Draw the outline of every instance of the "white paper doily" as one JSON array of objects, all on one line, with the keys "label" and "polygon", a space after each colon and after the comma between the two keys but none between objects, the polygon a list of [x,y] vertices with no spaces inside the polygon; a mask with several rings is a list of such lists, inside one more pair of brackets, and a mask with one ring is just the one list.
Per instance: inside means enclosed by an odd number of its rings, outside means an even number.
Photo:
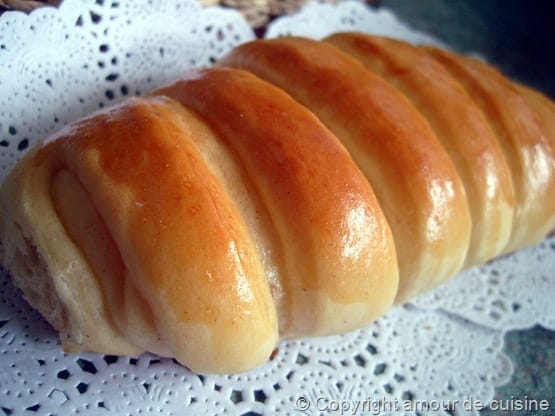
[{"label": "white paper doily", "polygon": [[[197,377],[172,360],[144,354],[139,357],[116,357],[91,354],[68,355],[61,352],[55,332],[25,303],[4,272],[0,274],[0,414],[88,415],[183,414],[377,414],[379,410],[396,414],[476,414],[478,406],[492,400],[495,387],[507,382],[512,372],[512,364],[502,351],[504,331],[540,324],[555,330],[555,307],[550,300],[555,282],[555,236],[537,246],[468,271],[453,281],[403,307],[396,307],[370,327],[341,336],[283,343],[272,362],[243,375]],[[252,30],[238,13],[218,8],[202,9],[194,1],[130,0],[66,0],[58,9],[44,8],[27,15],[11,12],[0,16],[0,180],[31,145],[65,124],[96,109],[149,90],[179,76],[185,69],[209,65],[236,44],[255,38]],[[442,43],[407,27],[386,10],[375,10],[355,1],[337,5],[311,4],[297,15],[278,19],[268,28],[267,37],[290,33],[319,38],[331,32],[348,29],[391,35],[415,42]]]}]

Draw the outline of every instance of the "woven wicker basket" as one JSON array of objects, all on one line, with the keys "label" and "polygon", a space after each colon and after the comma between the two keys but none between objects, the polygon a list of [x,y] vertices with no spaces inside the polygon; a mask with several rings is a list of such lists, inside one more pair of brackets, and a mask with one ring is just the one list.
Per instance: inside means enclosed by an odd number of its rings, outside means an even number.
[{"label": "woven wicker basket", "polygon": [[[305,4],[310,0],[200,0],[200,3],[205,6],[218,6],[233,8],[241,12],[249,23],[255,29],[262,29],[271,20],[280,15],[293,13],[301,8]],[[58,6],[62,0],[0,0],[0,11],[11,10],[16,10],[29,12],[39,7],[48,6]],[[330,3],[335,3],[340,0],[321,0],[319,1]],[[373,0],[368,0],[368,2],[373,2]]]},{"label": "woven wicker basket", "polygon": [[25,12],[29,12],[39,7],[48,5],[53,6],[58,6],[61,0],[0,0],[0,10],[4,11],[7,10],[17,10]]}]

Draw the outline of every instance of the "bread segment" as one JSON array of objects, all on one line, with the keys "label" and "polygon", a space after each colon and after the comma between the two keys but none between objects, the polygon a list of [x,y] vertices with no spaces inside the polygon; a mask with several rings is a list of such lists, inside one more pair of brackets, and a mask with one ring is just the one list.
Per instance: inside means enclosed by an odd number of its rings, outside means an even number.
[{"label": "bread segment", "polygon": [[283,261],[279,276],[284,293],[281,305],[284,321],[280,329],[282,337],[326,335],[345,331],[375,319],[391,305],[397,289],[397,265],[391,233],[369,185],[336,137],[318,121],[316,117],[279,89],[244,71],[225,69],[212,69],[190,73],[177,82],[154,92],[172,97],[201,115],[236,154],[255,184],[274,225],[283,255]]},{"label": "bread segment", "polygon": [[[58,167],[44,172],[41,179],[48,188],[53,180],[53,192],[57,207],[50,215],[70,229],[71,242],[62,240],[60,250],[69,244],[84,255],[82,268],[88,268],[89,283],[99,287],[100,299],[90,296],[94,306],[105,308],[110,304],[105,322],[96,323],[102,333],[111,322],[140,351],[146,350],[174,357],[197,372],[226,372],[243,371],[267,360],[278,339],[277,319],[266,276],[256,249],[244,224],[221,185],[210,171],[184,126],[187,116],[178,105],[165,98],[131,99],[123,104],[80,121],[50,140],[28,164],[33,165],[52,164],[55,159]],[[79,228],[73,217],[82,200],[74,201],[69,193],[63,198],[61,186],[70,184],[70,190],[82,188],[90,200],[89,210],[98,212],[99,221],[111,238],[103,237],[103,248],[112,239],[123,264],[110,269],[94,251],[95,247],[87,242],[90,237],[85,228]],[[94,326],[71,348],[103,351],[95,340]],[[86,298],[76,300],[75,313],[91,323],[100,319],[83,309],[87,303]],[[35,205],[36,195],[29,192],[23,204]],[[35,216],[26,220],[38,228],[41,218]],[[63,278],[50,269],[52,280]]]},{"label": "bread segment", "polygon": [[[65,166],[60,154],[49,147],[44,148],[39,145],[29,151],[10,173],[2,185],[0,196],[0,210],[2,214],[0,254],[3,266],[12,276],[14,284],[23,291],[24,298],[48,320],[60,334],[61,341],[66,351],[73,352],[84,350],[101,351],[107,354],[136,354],[141,351],[128,340],[115,324],[115,317],[111,315],[110,306],[106,304],[101,285],[90,266],[86,254],[74,243],[58,213],[57,202],[52,197],[57,185],[52,182],[56,175]],[[88,208],[88,201],[81,201]]]},{"label": "bread segment", "polygon": [[555,103],[550,98],[538,91],[526,85],[515,82],[511,83],[521,95],[525,98],[527,102],[537,115],[545,133],[551,145],[552,150],[555,149]]},{"label": "bread segment", "polygon": [[507,78],[491,66],[478,60],[435,48],[424,49],[442,64],[458,79],[484,113],[497,136],[503,150],[511,171],[515,192],[516,201],[514,222],[511,237],[504,252],[510,252],[536,243],[542,240],[555,225],[555,181],[555,154],[538,115]]},{"label": "bread segment", "polygon": [[428,121],[452,160],[464,185],[470,208],[472,223],[472,232],[469,250],[466,260],[466,267],[482,263],[504,252],[510,238],[513,220],[515,200],[511,174],[499,142],[483,114],[457,80],[440,64],[422,49],[398,40],[359,33],[339,33],[324,39],[354,57],[367,68],[386,80],[402,92]]},{"label": "bread segment", "polygon": [[370,181],[393,232],[400,269],[400,285],[397,300],[402,301],[433,287],[459,271],[464,263],[469,244],[471,224],[465,192],[454,166],[426,121],[397,90],[367,70],[352,58],[331,45],[302,38],[283,38],[274,40],[256,41],[237,47],[218,64],[248,70],[285,90],[317,115],[337,136],[349,150],[351,155]]}]

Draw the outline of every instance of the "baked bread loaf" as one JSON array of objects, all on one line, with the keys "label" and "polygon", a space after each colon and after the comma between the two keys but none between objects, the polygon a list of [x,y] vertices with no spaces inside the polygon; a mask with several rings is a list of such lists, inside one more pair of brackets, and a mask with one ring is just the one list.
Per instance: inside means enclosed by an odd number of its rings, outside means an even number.
[{"label": "baked bread loaf", "polygon": [[[266,361],[280,340],[342,333],[369,324],[393,305],[432,288],[462,269],[541,240],[554,227],[555,207],[552,195],[555,167],[553,129],[555,109],[550,99],[527,87],[512,83],[487,65],[452,54],[367,35],[348,33],[317,41],[293,37],[240,45],[213,68],[194,71],[142,98],[133,98],[73,123],[30,150],[8,176],[0,191],[0,260],[28,301],[60,332],[64,350],[133,355],[146,351],[174,358],[198,373],[228,373],[245,371]],[[473,75],[474,66],[488,75]]]}]

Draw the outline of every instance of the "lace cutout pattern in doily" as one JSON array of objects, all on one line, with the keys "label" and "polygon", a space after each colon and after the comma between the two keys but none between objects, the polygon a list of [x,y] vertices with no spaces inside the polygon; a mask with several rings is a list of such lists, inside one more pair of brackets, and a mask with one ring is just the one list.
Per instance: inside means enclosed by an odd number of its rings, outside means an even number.
[{"label": "lace cutout pattern in doily", "polygon": [[216,8],[203,9],[194,1],[76,1],[65,1],[58,9],[47,7],[38,9],[29,15],[17,12],[6,13],[1,17],[0,72],[0,146],[2,161],[2,179],[23,151],[45,136],[77,118],[130,96],[145,93],[180,76],[185,70],[209,65],[236,45],[254,38],[252,30],[237,12]]},{"label": "lace cutout pattern in doily", "polygon": [[[166,414],[307,414],[361,412],[376,414],[379,409],[401,414],[416,414],[419,409],[428,414],[476,414],[476,408],[464,403],[470,397],[485,404],[493,398],[494,388],[509,380],[513,366],[502,351],[503,331],[539,323],[554,329],[554,310],[548,298],[554,283],[555,237],[538,246],[469,271],[431,293],[393,310],[369,327],[340,336],[282,343],[273,361],[242,375],[196,376],[172,360],[147,354],[136,357],[117,357],[94,354],[63,354],[55,333],[45,321],[26,304],[5,273],[0,274],[0,410],[9,415],[30,414]],[[65,0],[58,9],[42,8],[29,15],[6,12],[0,19],[0,180],[31,145],[70,121],[132,95],[141,94],[180,75],[186,69],[210,64],[235,45],[254,38],[252,30],[239,14],[222,8],[202,9],[195,1],[127,0]],[[266,35],[298,34],[317,38],[339,30],[354,30],[391,35],[415,42],[442,43],[410,28],[386,10],[370,8],[355,0],[334,5],[311,3],[298,14],[275,20]]]},{"label": "lace cutout pattern in doily", "polygon": [[413,304],[423,309],[441,309],[483,325],[504,331],[527,328],[538,324],[555,331],[555,304],[553,300],[555,281],[555,234],[544,241],[536,246],[517,252],[503,258],[494,260],[482,266],[475,267],[461,274],[445,285],[412,301]]}]

